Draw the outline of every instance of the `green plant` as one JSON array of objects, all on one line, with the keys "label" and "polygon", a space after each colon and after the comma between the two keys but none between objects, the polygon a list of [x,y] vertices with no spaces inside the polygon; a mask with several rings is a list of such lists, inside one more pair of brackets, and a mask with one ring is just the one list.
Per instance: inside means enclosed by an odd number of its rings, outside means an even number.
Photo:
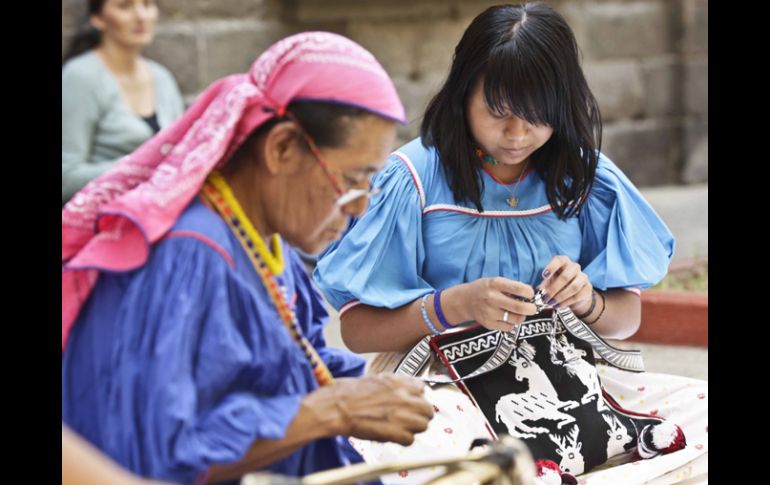
[{"label": "green plant", "polygon": [[708,262],[706,260],[696,262],[681,266],[678,268],[672,268],[663,280],[659,283],[651,288],[651,290],[675,290],[677,291],[708,292]]}]

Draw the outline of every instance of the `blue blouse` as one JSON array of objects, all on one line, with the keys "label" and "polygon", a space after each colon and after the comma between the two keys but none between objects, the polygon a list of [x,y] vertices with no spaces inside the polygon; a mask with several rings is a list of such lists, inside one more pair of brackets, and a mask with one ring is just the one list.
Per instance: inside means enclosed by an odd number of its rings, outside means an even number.
[{"label": "blue blouse", "polygon": [[[313,277],[331,304],[343,312],[359,302],[378,307],[396,308],[436,290],[486,277],[501,276],[533,285],[540,284],[542,271],[555,255],[565,255],[579,263],[596,289],[619,288],[646,288],[663,279],[674,250],[674,237],[664,223],[629,180],[611,160],[600,154],[595,183],[580,214],[563,221],[558,219],[547,199],[544,181],[535,171],[530,171],[516,186],[501,184],[483,170],[482,213],[471,207],[456,203],[434,148],[424,148],[419,137],[392,154],[387,165],[375,178],[374,183],[383,190],[371,202],[370,208],[349,230],[342,239],[328,248],[320,257]],[[512,210],[507,203],[512,191],[519,200],[517,208]]]},{"label": "blue blouse", "polygon": [[[147,264],[131,272],[102,274],[75,324],[62,363],[62,420],[123,466],[140,475],[190,484],[212,464],[238,461],[257,439],[282,439],[304,396],[317,388],[309,362],[287,332],[248,257],[223,220],[195,198],[166,238],[154,246]],[[328,316],[320,296],[295,252],[283,245],[286,267],[278,279],[305,333],[335,377],[361,375],[366,361],[351,353],[326,347],[322,331]],[[275,473],[298,476],[349,463],[347,458],[360,461],[343,437],[316,440],[268,468]]]}]

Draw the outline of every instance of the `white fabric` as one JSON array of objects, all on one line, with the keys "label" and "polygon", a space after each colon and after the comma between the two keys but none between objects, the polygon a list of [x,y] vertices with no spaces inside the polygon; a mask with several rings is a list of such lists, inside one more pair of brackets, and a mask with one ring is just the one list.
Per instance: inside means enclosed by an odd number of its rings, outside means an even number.
[{"label": "white fabric", "polygon": [[[708,382],[684,377],[652,373],[633,373],[600,364],[597,368],[603,386],[617,401],[620,406],[632,411],[661,416],[680,426],[684,432],[688,447],[677,452],[647,460],[636,459],[629,453],[615,457],[603,465],[577,477],[580,485],[619,485],[647,484],[661,485],[682,482],[686,480],[688,484],[707,483],[708,469]],[[426,390],[426,396],[434,405],[435,415],[427,431],[416,436],[413,444],[407,447],[391,443],[381,443],[352,439],[351,442],[368,463],[377,463],[434,457],[464,456],[474,438],[492,439],[484,416],[467,396],[452,385],[438,385]],[[442,469],[429,469],[385,476],[382,481],[387,484],[421,484],[441,473]],[[369,373],[393,371],[402,354],[391,353],[379,355],[370,366]],[[441,364],[435,362],[425,373],[444,373]]]}]

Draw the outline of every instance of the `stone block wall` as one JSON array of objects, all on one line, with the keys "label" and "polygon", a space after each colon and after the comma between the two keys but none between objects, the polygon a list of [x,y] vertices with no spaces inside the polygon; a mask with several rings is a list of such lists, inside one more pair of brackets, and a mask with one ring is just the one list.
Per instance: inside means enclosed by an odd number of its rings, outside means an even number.
[{"label": "stone block wall", "polygon": [[[558,0],[547,2],[564,15],[575,32],[583,57],[584,72],[601,107],[604,121],[603,150],[640,186],[708,182],[708,0]],[[348,36],[372,51],[392,76],[406,106],[410,123],[399,131],[400,143],[418,134],[421,113],[446,76],[454,47],[472,18],[487,7],[501,2],[474,0],[159,0],[161,15],[156,38],[145,54],[167,66],[176,77],[188,101],[214,80],[228,74],[247,70],[258,54],[275,41],[287,35],[306,30],[327,30]],[[77,29],[85,24],[85,0],[62,0],[62,53]]]}]

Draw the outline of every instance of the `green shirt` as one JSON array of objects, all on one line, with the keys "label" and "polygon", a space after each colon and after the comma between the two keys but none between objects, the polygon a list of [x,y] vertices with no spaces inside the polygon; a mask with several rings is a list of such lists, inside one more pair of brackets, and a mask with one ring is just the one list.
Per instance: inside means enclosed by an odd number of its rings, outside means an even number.
[{"label": "green shirt", "polygon": [[[153,131],[147,123],[130,109],[124,102],[116,80],[106,66],[92,50],[68,61],[62,69],[62,203],[67,200],[90,181],[103,173],[122,157],[132,152],[153,135]],[[176,82],[168,70],[156,62],[148,60],[152,74],[155,103],[155,111],[161,130],[184,112],[184,104]]]}]

